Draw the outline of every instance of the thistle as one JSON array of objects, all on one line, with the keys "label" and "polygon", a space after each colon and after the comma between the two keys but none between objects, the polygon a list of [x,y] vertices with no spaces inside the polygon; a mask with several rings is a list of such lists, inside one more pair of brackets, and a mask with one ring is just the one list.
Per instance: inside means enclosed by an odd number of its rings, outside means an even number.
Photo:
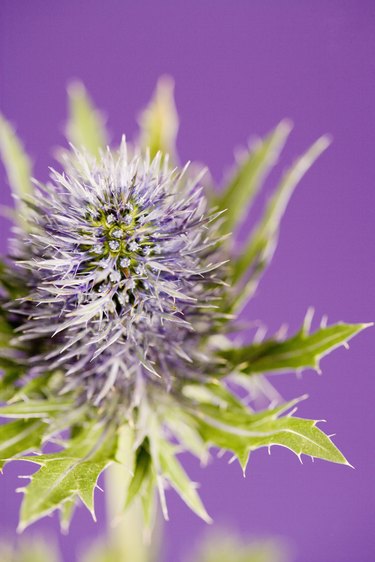
[{"label": "thistle", "polygon": [[[328,144],[326,136],[321,138],[285,172],[260,221],[240,250],[235,232],[266,176],[276,163],[291,128],[287,120],[251,148],[239,162],[228,185],[220,192],[213,190],[196,165],[179,166],[174,143],[178,126],[170,81],[160,81],[154,98],[141,117],[141,134],[139,140],[107,149],[107,137],[101,113],[94,109],[82,86],[76,85],[69,90],[70,114],[66,133],[71,147],[59,151],[59,171],[52,170],[49,183],[31,182],[31,165],[12,127],[2,118],[0,125],[0,150],[18,208],[9,255],[4,261],[0,273],[2,307],[0,321],[1,350],[0,417],[17,419],[0,426],[1,463],[19,459],[41,465],[27,486],[21,510],[20,529],[58,508],[66,529],[78,498],[94,513],[94,492],[99,474],[110,464],[124,465],[129,476],[122,483],[126,509],[139,496],[142,500],[146,523],[153,523],[157,487],[163,514],[168,517],[165,489],[170,485],[203,520],[210,521],[197,492],[176,456],[184,449],[206,461],[212,446],[231,453],[245,471],[250,451],[279,444],[297,453],[344,464],[348,462],[314,421],[293,416],[298,399],[257,410],[247,405],[262,385],[264,373],[318,369],[320,358],[365,328],[367,324],[323,324],[311,334],[311,312],[307,314],[301,330],[288,339],[277,336],[236,346],[229,335],[239,331],[237,315],[256,289],[260,276],[270,261],[276,245],[281,217],[297,183]],[[51,442],[59,444],[59,453],[49,453],[45,446]]]},{"label": "thistle", "polygon": [[187,170],[170,169],[168,158],[162,159],[160,153],[151,160],[149,155],[136,154],[129,158],[124,139],[119,150],[102,154],[99,160],[75,151],[73,157],[65,161],[67,173],[52,172],[50,185],[40,185],[28,202],[30,231],[15,240],[14,262],[28,279],[28,294],[19,305],[19,312],[28,318],[18,326],[21,334],[17,341],[49,342],[43,354],[30,359],[37,369],[64,370],[64,393],[76,389],[97,407],[105,399],[116,400],[125,411],[140,405],[147,386],[159,385],[167,392],[184,381],[208,377],[208,357],[198,351],[200,340],[213,334],[224,317],[217,306],[222,294],[224,274],[223,252],[219,247],[221,238],[214,223],[221,213],[211,213],[197,180],[188,178]]}]

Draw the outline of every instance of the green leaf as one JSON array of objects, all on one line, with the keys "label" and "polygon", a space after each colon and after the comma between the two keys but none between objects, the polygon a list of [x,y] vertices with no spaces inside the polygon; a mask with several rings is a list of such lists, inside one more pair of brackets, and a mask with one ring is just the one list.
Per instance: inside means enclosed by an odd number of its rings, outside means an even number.
[{"label": "green leaf", "polygon": [[167,479],[186,504],[201,518],[208,523],[210,523],[211,519],[207,513],[196,490],[196,486],[188,477],[175,455],[173,446],[166,441],[159,441],[158,446],[160,466],[163,476],[163,477]]},{"label": "green leaf", "polygon": [[262,447],[270,447],[275,444],[291,449],[299,458],[303,454],[341,464],[348,464],[345,458],[332,442],[316,425],[316,421],[294,417],[290,414],[283,417],[278,417],[286,406],[272,410],[268,410],[255,415],[249,412],[247,419],[242,416],[235,420],[226,417],[222,410],[218,409],[196,417],[201,435],[209,443],[222,449],[232,451],[239,459],[243,468],[248,455],[252,451]]},{"label": "green leaf", "polygon": [[79,82],[73,82],[68,88],[69,115],[66,130],[66,135],[68,140],[79,149],[84,148],[95,157],[98,157],[101,149],[105,149],[108,142],[108,137],[103,116],[94,106],[83,84]]},{"label": "green leaf", "polygon": [[30,400],[7,405],[0,407],[0,417],[9,418],[22,418],[26,419],[31,418],[47,418],[70,409],[72,406],[72,401],[63,399],[59,400]]},{"label": "green leaf", "polygon": [[239,427],[243,429],[250,429],[256,424],[260,422],[262,423],[268,420],[272,420],[290,410],[307,397],[302,395],[302,397],[286,402],[272,409],[267,409],[255,412],[244,405],[243,406],[242,410],[233,410],[230,406],[226,407],[219,407],[213,404],[199,404],[199,412],[203,415],[203,419],[207,416],[213,419],[218,419],[220,416],[220,422],[230,426]]},{"label": "green leaf", "polygon": [[94,506],[94,491],[99,475],[114,458],[116,443],[116,432],[110,429],[106,430],[99,424],[91,422],[68,444],[67,448],[57,453],[40,455],[35,457],[22,457],[23,460],[41,465],[40,469],[32,476],[30,484],[23,490],[25,494],[21,509],[19,530],[23,530],[32,523],[69,501],[80,498],[95,519]]},{"label": "green leaf", "polygon": [[351,324],[339,323],[327,327],[323,327],[310,335],[304,327],[291,338],[283,341],[267,340],[240,348],[234,348],[220,351],[219,356],[228,362],[228,367],[232,370],[247,374],[280,371],[301,370],[305,368],[319,369],[319,364],[321,359],[339,346],[346,345],[349,340],[371,324]]},{"label": "green leaf", "polygon": [[152,468],[151,458],[146,446],[141,445],[138,449],[135,457],[134,474],[130,482],[127,493],[125,508],[128,508],[131,504],[140,491]]},{"label": "green leaf", "polygon": [[32,171],[32,165],[30,160],[25,152],[22,144],[16,134],[15,130],[9,122],[0,114],[0,156],[5,168],[9,184],[16,198],[16,202],[19,212],[17,213],[20,223],[24,224],[25,218],[25,214],[27,210],[23,200],[34,193],[33,186],[31,181]]},{"label": "green leaf", "polygon": [[31,379],[19,388],[14,389],[12,399],[12,403],[18,402],[20,400],[25,400],[25,396],[28,400],[34,397],[37,398],[45,397],[48,393],[49,388],[48,386],[49,382],[52,377],[52,372],[45,372],[39,376]]},{"label": "green leaf", "polygon": [[[16,299],[26,295],[28,290],[24,283],[22,279],[16,275],[14,273],[4,262],[0,260],[0,284],[2,288],[6,290],[7,295],[12,299]],[[6,311],[2,309],[0,312],[2,319],[2,331],[7,323],[9,328],[13,333],[14,328],[9,325]]]},{"label": "green leaf", "polygon": [[264,139],[258,141],[254,147],[239,165],[232,179],[222,195],[218,197],[217,203],[220,210],[226,210],[223,219],[223,227],[226,232],[233,230],[244,217],[249,207],[259,190],[268,174],[277,162],[291,129],[290,121],[284,120]]},{"label": "green leaf", "polygon": [[164,420],[170,431],[184,450],[196,456],[200,460],[202,464],[206,464],[208,457],[208,452],[207,447],[193,426],[191,426],[191,421],[182,408],[178,406],[175,408],[169,407],[164,414]]},{"label": "green leaf", "polygon": [[230,407],[232,411],[244,410],[245,408],[244,404],[229,390],[223,381],[219,380],[213,382],[209,382],[204,385],[200,384],[195,384],[185,385],[183,389],[184,395],[191,399],[202,403],[206,402],[214,404],[221,407]]},{"label": "green leaf", "polygon": [[[132,448],[131,453],[127,446],[127,458],[132,457],[131,461],[128,465],[127,468],[132,470],[132,475],[127,486],[125,500],[125,510],[134,505],[134,499],[140,498],[142,506],[144,519],[143,523],[146,528],[151,529],[155,512],[155,491],[156,483],[155,472],[152,465],[152,460],[149,451],[149,444],[147,439],[138,448],[134,455],[133,450],[133,444],[134,438],[132,437],[130,444]],[[134,516],[133,509],[125,517],[130,517]],[[116,458],[120,463],[122,455],[117,455]],[[129,428],[122,427],[129,432]],[[112,466],[112,473],[114,467]]]},{"label": "green leaf", "polygon": [[5,402],[13,397],[14,391],[14,384],[20,377],[20,373],[15,368],[10,370],[6,370],[2,376],[0,380],[0,401]]},{"label": "green leaf", "polygon": [[0,314],[0,346],[3,347],[9,347],[9,343],[14,334],[14,332],[12,328],[8,322],[5,316],[3,316],[3,312],[1,309]]},{"label": "green leaf", "polygon": [[314,143],[286,172],[267,206],[263,217],[250,237],[239,257],[233,261],[232,280],[233,285],[244,279],[232,303],[231,310],[237,309],[243,305],[254,291],[261,274],[272,258],[277,242],[280,223],[289,201],[298,183],[323,151],[328,147],[330,142],[327,136],[323,136]]},{"label": "green leaf", "polygon": [[144,109],[139,118],[140,130],[141,135],[140,144],[144,149],[149,149],[151,158],[154,158],[158,151],[169,154],[173,160],[176,159],[176,138],[178,130],[178,116],[174,100],[174,84],[172,78],[166,76],[159,78],[154,95],[148,106]]},{"label": "green leaf", "polygon": [[148,529],[151,529],[155,520],[156,512],[156,495],[155,491],[156,487],[156,479],[155,472],[151,470],[145,480],[142,490],[141,498],[143,513],[145,527]]},{"label": "green leaf", "polygon": [[11,460],[19,455],[28,451],[34,451],[39,450],[46,427],[44,423],[40,421],[28,420],[18,420],[16,421],[0,425],[0,471],[7,460]]}]

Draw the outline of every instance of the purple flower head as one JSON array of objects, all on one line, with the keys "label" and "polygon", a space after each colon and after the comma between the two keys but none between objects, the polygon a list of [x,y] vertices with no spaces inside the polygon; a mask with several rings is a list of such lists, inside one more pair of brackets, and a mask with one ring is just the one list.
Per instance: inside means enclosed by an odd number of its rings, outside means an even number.
[{"label": "purple flower head", "polygon": [[224,260],[217,231],[217,219],[220,213],[210,212],[198,179],[191,180],[186,167],[182,170],[171,170],[167,160],[159,154],[152,160],[137,153],[129,158],[124,140],[118,152],[106,151],[98,161],[86,154],[76,151],[65,161],[65,173],[52,172],[50,184],[40,186],[30,201],[32,232],[16,244],[18,266],[27,270],[30,292],[19,307],[28,317],[21,327],[20,340],[48,341],[46,351],[33,360],[35,364],[49,362],[51,370],[62,369],[65,374],[64,390],[79,389],[97,405],[112,392],[120,392],[131,408],[137,405],[146,385],[163,385],[167,390],[172,388],[182,380],[194,379],[208,373],[209,358],[201,352],[198,345],[203,336],[213,334],[222,317],[217,311],[225,275]]}]

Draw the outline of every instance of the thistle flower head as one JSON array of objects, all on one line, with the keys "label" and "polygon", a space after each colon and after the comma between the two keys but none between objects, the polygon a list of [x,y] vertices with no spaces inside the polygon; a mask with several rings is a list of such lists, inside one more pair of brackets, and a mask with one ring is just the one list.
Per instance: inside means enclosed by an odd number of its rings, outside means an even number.
[{"label": "thistle flower head", "polygon": [[21,244],[17,243],[17,264],[28,271],[30,292],[20,306],[21,312],[27,311],[28,320],[21,325],[21,340],[50,338],[50,348],[46,354],[34,359],[34,363],[49,361],[52,369],[63,366],[66,374],[65,389],[80,388],[98,404],[109,392],[118,391],[132,403],[137,402],[145,382],[163,385],[169,389],[180,376],[186,379],[199,377],[197,341],[205,334],[211,333],[220,317],[216,310],[224,276],[223,259],[218,250],[217,214],[211,214],[198,179],[190,180],[186,166],[182,171],[169,168],[168,159],[159,153],[154,159],[138,154],[129,157],[124,139],[118,153],[104,152],[98,162],[87,154],[77,151],[65,161],[66,171],[62,173],[52,170],[50,184],[40,186],[29,202],[31,210],[31,232]]}]

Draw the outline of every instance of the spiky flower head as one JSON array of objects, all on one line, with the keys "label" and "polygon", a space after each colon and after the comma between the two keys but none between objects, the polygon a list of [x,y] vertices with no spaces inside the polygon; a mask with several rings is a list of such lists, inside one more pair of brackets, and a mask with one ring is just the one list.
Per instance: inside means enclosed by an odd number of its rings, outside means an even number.
[{"label": "spiky flower head", "polygon": [[77,151],[65,158],[65,171],[60,173],[52,169],[50,182],[46,185],[39,184],[34,194],[28,201],[30,231],[14,244],[15,264],[26,271],[30,292],[20,304],[20,312],[29,317],[20,327],[20,341],[49,339],[50,345],[44,354],[33,358],[34,365],[44,365],[48,362],[52,370],[64,368],[65,382],[63,391],[79,388],[96,404],[115,392],[130,405],[139,405],[145,384],[162,385],[168,390],[180,379],[187,380],[208,374],[204,353],[199,354],[199,343],[202,337],[213,333],[222,316],[217,310],[224,279],[223,251],[219,250],[218,215],[210,210],[198,177],[191,179],[187,169],[171,169],[167,155],[162,157],[160,152],[151,160],[150,156],[137,153],[129,157],[125,139],[117,152],[105,151],[98,160],[88,154]]},{"label": "spiky flower head", "polygon": [[[170,82],[160,82],[155,98],[141,119],[141,140],[128,149],[124,140],[119,148],[105,149],[106,134],[100,114],[92,107],[81,85],[70,88],[71,115],[67,129],[69,141],[80,148],[62,152],[63,169],[52,172],[48,184],[30,182],[31,165],[11,126],[0,117],[0,152],[16,197],[18,226],[14,227],[11,254],[0,266],[0,417],[20,418],[0,426],[0,465],[14,457],[41,464],[28,487],[21,509],[21,529],[57,508],[61,510],[63,524],[67,526],[77,497],[94,513],[94,491],[99,474],[110,464],[124,464],[132,475],[127,491],[126,507],[140,494],[147,524],[151,522],[157,484],[162,510],[167,517],[164,489],[170,484],[193,510],[205,520],[210,520],[195,489],[176,457],[184,449],[206,461],[211,445],[231,453],[245,469],[250,453],[257,448],[279,444],[295,452],[346,464],[346,460],[315,422],[293,416],[297,400],[270,406],[276,396],[257,374],[319,367],[320,358],[364,328],[365,324],[321,326],[310,335],[311,314],[307,315],[301,330],[288,340],[279,336],[262,341],[258,334],[251,344],[233,343],[227,333],[238,329],[235,317],[253,293],[276,247],[280,220],[296,184],[328,143],[323,136],[287,170],[251,236],[241,240],[226,235],[242,222],[253,196],[276,161],[290,130],[290,123],[283,122],[246,154],[221,194],[203,186],[201,173],[194,177],[189,168],[170,164],[167,153],[177,160],[174,139],[178,124]],[[260,413],[248,405],[259,392],[271,402]],[[44,443],[56,440],[61,447],[58,453],[44,452]]]}]

